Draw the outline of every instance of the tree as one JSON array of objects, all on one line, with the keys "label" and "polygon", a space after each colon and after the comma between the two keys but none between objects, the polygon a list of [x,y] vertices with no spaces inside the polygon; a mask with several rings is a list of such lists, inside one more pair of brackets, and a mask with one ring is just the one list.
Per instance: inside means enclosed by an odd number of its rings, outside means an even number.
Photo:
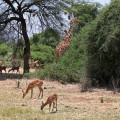
[{"label": "tree", "polygon": [[99,84],[102,85],[107,85],[112,83],[111,79],[115,81],[115,84],[118,84],[120,87],[120,79],[119,81],[120,75],[120,28],[120,1],[118,0],[112,0],[110,4],[111,5],[106,6],[100,13],[95,20],[96,21],[93,21],[86,31],[87,34],[84,35],[86,36],[84,40],[87,42],[88,60],[88,73],[91,79],[94,79],[99,80]]},{"label": "tree", "polygon": [[73,6],[72,11],[75,17],[77,17],[79,19],[80,23],[81,24],[77,25],[74,31],[76,34],[76,32],[79,33],[80,29],[86,25],[87,24],[94,20],[98,14],[100,10],[98,10],[102,7],[101,6],[100,4],[95,2],[96,3],[90,3],[84,0],[83,0],[73,3]]},{"label": "tree", "polygon": [[39,34],[34,34],[30,41],[32,45],[33,44],[37,44],[36,45],[38,44],[42,44],[53,47],[54,48],[55,48],[57,44],[58,44],[60,40],[60,36],[58,32],[52,29],[48,29]]},{"label": "tree", "polygon": [[[25,44],[24,46],[24,40],[23,39],[19,39],[19,40],[14,42],[14,43],[11,43],[11,46],[13,51],[12,57],[13,56],[18,59],[22,59],[23,55],[24,48]],[[12,45],[13,44],[13,47]]]},{"label": "tree", "polygon": [[23,36],[25,42],[25,46],[23,55],[24,61],[24,73],[29,72],[29,67],[30,49],[30,44],[28,35],[28,31],[31,30],[32,30],[33,26],[37,31],[41,31],[46,29],[47,28],[53,28],[57,30],[61,29],[60,25],[62,21],[63,21],[62,16],[60,11],[62,10],[63,12],[63,7],[65,7],[67,3],[68,5],[68,0],[61,1],[59,0],[54,0],[50,1],[46,0],[2,0],[0,3],[0,30],[6,29],[5,30],[6,34],[11,33],[10,36],[10,37],[16,35],[12,33],[14,32],[12,31],[14,30],[19,34]]},{"label": "tree", "polygon": [[49,63],[54,61],[54,49],[50,46],[44,45],[42,44],[34,45],[35,44],[31,45],[31,59],[36,60],[40,60],[42,64],[43,63]]}]

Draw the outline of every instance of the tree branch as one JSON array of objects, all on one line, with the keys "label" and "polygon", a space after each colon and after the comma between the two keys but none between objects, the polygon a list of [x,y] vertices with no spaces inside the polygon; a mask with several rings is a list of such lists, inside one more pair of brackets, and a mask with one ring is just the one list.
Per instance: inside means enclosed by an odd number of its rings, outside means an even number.
[{"label": "tree branch", "polygon": [[15,9],[12,3],[15,1],[11,2],[10,0],[2,0],[5,2],[11,7],[13,12],[17,14],[19,13],[15,10]]},{"label": "tree branch", "polygon": [[4,16],[6,13],[9,14],[8,12],[13,9],[7,9],[7,10],[0,15],[0,16]]},{"label": "tree branch", "polygon": [[0,24],[6,24],[14,20],[18,21],[19,23],[20,19],[20,18],[15,17],[11,17],[11,18],[4,21],[0,21]]},{"label": "tree branch", "polygon": [[35,1],[37,2],[28,3],[30,4],[25,4],[22,8],[23,12],[22,10],[23,13],[27,11],[25,10],[27,10],[32,6],[37,4],[41,2],[39,1]]}]

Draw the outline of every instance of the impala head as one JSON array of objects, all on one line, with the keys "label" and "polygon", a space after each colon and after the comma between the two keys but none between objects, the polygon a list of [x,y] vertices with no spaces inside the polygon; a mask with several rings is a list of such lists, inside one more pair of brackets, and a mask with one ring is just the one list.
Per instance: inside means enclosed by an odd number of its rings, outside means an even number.
[{"label": "impala head", "polygon": [[23,90],[22,89],[23,94],[23,98],[24,98],[26,94],[25,94]]},{"label": "impala head", "polygon": [[43,110],[44,106],[44,102],[42,100],[41,110]]}]

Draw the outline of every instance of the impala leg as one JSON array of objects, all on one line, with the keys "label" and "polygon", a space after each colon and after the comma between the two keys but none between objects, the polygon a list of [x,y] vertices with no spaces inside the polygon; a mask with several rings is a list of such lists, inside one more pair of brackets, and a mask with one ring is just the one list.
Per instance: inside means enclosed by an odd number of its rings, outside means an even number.
[{"label": "impala leg", "polygon": [[56,112],[57,110],[57,98],[56,100]]},{"label": "impala leg", "polygon": [[42,95],[41,98],[43,98],[43,88],[41,88]]},{"label": "impala leg", "polygon": [[40,97],[41,93],[41,89],[42,88],[38,87],[40,92],[38,96],[38,99]]},{"label": "impala leg", "polygon": [[49,103],[49,112],[50,114],[51,107],[51,103]]},{"label": "impala leg", "polygon": [[31,89],[31,99],[33,94],[33,89]]},{"label": "impala leg", "polygon": [[41,93],[41,89],[39,88],[40,93],[39,94],[38,98],[39,98]]},{"label": "impala leg", "polygon": [[20,74],[20,70],[18,69],[19,74]]},{"label": "impala leg", "polygon": [[19,71],[17,68],[16,71],[17,75]]},{"label": "impala leg", "polygon": [[40,91],[38,98],[40,97],[42,91],[42,94],[41,99],[43,96],[43,90],[40,86],[39,88],[39,92]]},{"label": "impala leg", "polygon": [[52,111],[54,110],[55,106],[55,102],[53,102],[53,106]]}]

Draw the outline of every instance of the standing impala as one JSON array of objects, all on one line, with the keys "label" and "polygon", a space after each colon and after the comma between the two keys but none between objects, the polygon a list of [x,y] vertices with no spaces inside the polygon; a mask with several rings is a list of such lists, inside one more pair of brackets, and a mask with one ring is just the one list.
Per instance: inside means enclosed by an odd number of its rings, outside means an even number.
[{"label": "standing impala", "polygon": [[[56,108],[56,112],[57,110],[57,98],[58,98],[57,94],[52,94],[54,95],[49,96],[46,102],[44,104],[42,101],[41,109],[42,111],[44,107],[48,104],[49,104],[49,114],[50,112],[50,111],[52,103],[53,103],[53,105],[52,112],[54,108]],[[56,102],[56,106],[55,106],[55,102]]]},{"label": "standing impala", "polygon": [[23,99],[25,97],[29,90],[31,90],[31,97],[32,99],[33,92],[33,88],[37,86],[39,88],[40,92],[38,98],[39,98],[42,91],[42,96],[40,97],[43,97],[43,88],[41,86],[43,85],[43,81],[39,80],[35,80],[35,81],[29,83],[27,88],[25,92],[22,90],[23,94]]}]

